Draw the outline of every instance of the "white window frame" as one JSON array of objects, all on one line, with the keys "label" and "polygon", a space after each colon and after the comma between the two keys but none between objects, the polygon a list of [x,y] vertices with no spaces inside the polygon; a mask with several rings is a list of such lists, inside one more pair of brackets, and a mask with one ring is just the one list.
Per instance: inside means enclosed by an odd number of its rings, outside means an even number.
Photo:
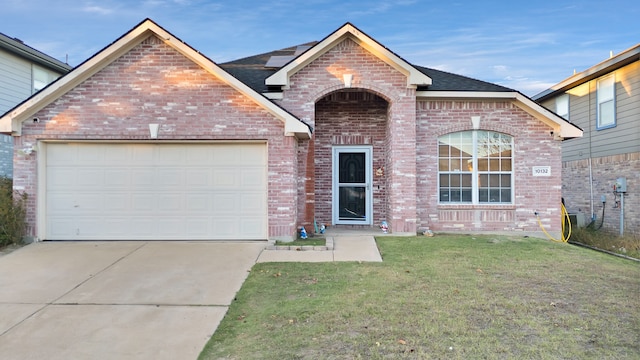
[{"label": "white window frame", "polygon": [[38,66],[34,64],[32,67],[32,93],[35,93],[41,90],[54,81],[58,78],[58,75],[42,67]]},{"label": "white window frame", "polygon": [[[472,194],[472,198],[471,202],[455,201],[441,201],[441,186],[440,179],[442,174],[468,174],[470,171],[454,170],[441,171],[438,161],[438,175],[437,179],[438,203],[441,205],[478,205],[483,206],[510,205],[514,204],[515,192],[514,186],[515,182],[514,159],[514,137],[508,134],[486,130],[468,130],[442,135],[444,136],[462,133],[472,133],[472,163],[471,176],[472,184],[471,188]],[[478,150],[478,134],[481,132],[486,132],[490,134],[500,134],[500,136],[508,136],[510,139],[511,154],[510,158],[511,162],[511,170],[507,171],[480,171],[478,168],[478,161],[479,157]],[[480,202],[479,196],[480,188],[479,179],[481,175],[502,175],[505,174],[510,174],[510,182],[509,186],[510,192],[510,202]],[[438,160],[446,158],[451,158],[450,156],[444,157],[440,155],[440,140],[443,136],[437,138],[438,144]]]},{"label": "white window frame", "polygon": [[[614,73],[597,79],[596,109],[597,113],[596,126],[597,130],[605,129],[615,127],[617,122],[616,117],[615,90],[615,85],[616,83]],[[602,109],[604,104],[611,104],[611,121],[603,124],[603,111]]]},{"label": "white window frame", "polygon": [[570,99],[569,94],[566,94],[566,93],[559,96],[555,99],[556,114],[562,117],[566,120],[569,120],[570,108]]}]

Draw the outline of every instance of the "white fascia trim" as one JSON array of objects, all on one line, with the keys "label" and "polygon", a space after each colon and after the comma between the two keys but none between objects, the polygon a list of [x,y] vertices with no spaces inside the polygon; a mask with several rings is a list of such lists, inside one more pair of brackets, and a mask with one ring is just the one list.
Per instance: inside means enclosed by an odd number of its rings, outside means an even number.
[{"label": "white fascia trim", "polygon": [[269,99],[274,100],[282,100],[284,97],[282,92],[266,92],[262,94]]},{"label": "white fascia trim", "polygon": [[418,91],[416,94],[417,98],[463,99],[480,99],[511,100],[517,106],[552,128],[554,132],[553,136],[555,140],[561,140],[565,138],[583,137],[583,131],[573,125],[558,115],[552,112],[525,96],[518,92],[501,92],[445,91]]},{"label": "white fascia trim", "polygon": [[267,78],[264,83],[273,86],[281,86],[285,88],[289,88],[289,80],[291,76],[328,51],[341,41],[348,37],[397,70],[407,76],[407,87],[414,88],[418,85],[432,85],[432,80],[428,76],[420,72],[414,67],[366,35],[350,24],[348,24],[339,29],[309,50],[301,55]]}]

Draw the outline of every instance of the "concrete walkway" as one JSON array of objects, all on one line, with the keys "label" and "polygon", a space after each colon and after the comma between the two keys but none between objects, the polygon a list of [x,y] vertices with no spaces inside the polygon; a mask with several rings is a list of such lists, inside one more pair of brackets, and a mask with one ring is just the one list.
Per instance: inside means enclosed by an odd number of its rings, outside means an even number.
[{"label": "concrete walkway", "polygon": [[265,242],[48,242],[31,244],[0,257],[0,359],[195,359],[218,326],[253,265],[258,262],[378,261],[382,261],[373,236],[335,237],[333,251],[297,251],[265,250]]},{"label": "concrete walkway", "polygon": [[347,236],[333,237],[334,249],[325,251],[266,250],[262,251],[257,262],[321,262],[344,261],[381,262],[382,259],[377,247],[374,237],[369,235],[349,235]]}]

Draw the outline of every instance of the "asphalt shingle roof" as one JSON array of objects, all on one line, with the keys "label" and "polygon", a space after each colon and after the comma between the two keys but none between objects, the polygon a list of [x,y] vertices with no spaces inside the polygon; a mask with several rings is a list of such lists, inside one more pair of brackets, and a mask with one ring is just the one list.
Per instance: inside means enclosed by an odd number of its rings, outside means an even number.
[{"label": "asphalt shingle roof", "polygon": [[[298,46],[292,46],[287,48],[243,58],[224,63],[219,64],[223,69],[258,92],[262,93],[267,91],[268,89],[265,83],[266,78],[278,71],[278,68],[268,68],[264,66],[272,56],[282,56],[293,55]],[[443,71],[425,67],[412,65],[417,69],[432,79],[432,85],[418,90],[437,91],[467,91],[490,92],[513,92],[515,90],[495,84]],[[318,42],[311,42],[299,46],[312,46]]]}]

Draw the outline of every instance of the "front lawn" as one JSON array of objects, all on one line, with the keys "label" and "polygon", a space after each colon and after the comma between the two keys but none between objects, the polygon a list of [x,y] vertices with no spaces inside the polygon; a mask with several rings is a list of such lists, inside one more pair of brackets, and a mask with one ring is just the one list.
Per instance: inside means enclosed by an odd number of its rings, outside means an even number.
[{"label": "front lawn", "polygon": [[377,239],[384,263],[266,263],[256,264],[219,327],[201,354],[201,359],[480,359],[635,359],[640,358],[640,268],[638,263],[570,245],[538,239],[517,237],[437,235],[433,238],[421,237],[406,238],[384,237]]}]

